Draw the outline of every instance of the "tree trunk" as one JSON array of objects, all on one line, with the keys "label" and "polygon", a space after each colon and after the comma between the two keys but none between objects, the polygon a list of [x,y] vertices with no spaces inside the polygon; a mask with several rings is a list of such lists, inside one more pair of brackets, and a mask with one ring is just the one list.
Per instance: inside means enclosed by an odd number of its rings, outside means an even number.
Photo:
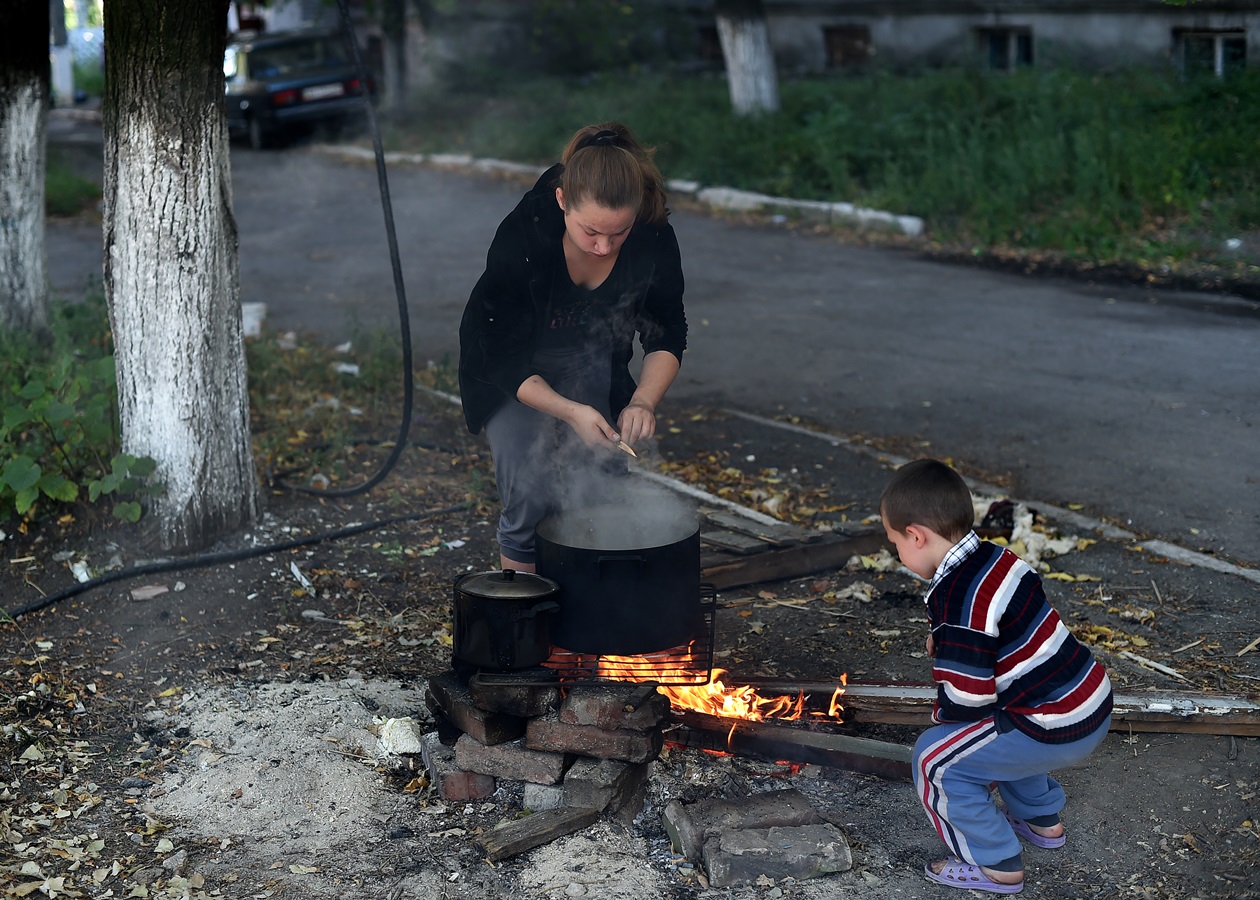
[{"label": "tree trunk", "polygon": [[383,0],[381,11],[382,30],[385,40],[383,73],[384,93],[387,105],[394,114],[404,113],[408,107],[408,64],[406,51],[407,43],[407,0]]},{"label": "tree trunk", "polygon": [[258,502],[249,428],[236,227],[233,217],[222,64],[227,23],[227,0],[177,5],[160,0],[110,0],[105,9],[109,48],[106,58],[104,121],[104,281],[113,329],[124,452],[153,458],[166,493],[152,501],[148,514],[158,542],[168,550],[192,551],[255,521]]},{"label": "tree trunk", "polygon": [[48,287],[45,238],[46,121],[49,100],[49,71],[48,42],[50,19],[48,0],[5,0],[0,5],[0,330],[28,332],[41,331],[48,326]]},{"label": "tree trunk", "polygon": [[717,28],[724,58],[732,107],[736,115],[744,116],[776,111],[780,108],[774,59],[762,0],[716,0]]}]

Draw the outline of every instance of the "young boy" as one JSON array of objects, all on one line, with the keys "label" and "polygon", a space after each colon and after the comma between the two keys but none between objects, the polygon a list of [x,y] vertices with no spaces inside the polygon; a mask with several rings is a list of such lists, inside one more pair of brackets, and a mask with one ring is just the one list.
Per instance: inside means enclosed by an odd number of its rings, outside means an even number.
[{"label": "young boy", "polygon": [[[1046,599],[1038,574],[1010,551],[979,539],[973,531],[974,511],[969,489],[959,475],[939,460],[920,459],[899,467],[880,498],[882,524],[905,567],[930,582],[925,598],[931,630],[926,644],[938,690],[931,727],[915,743],[913,766],[915,788],[933,824],[954,855],[924,867],[928,879],[949,886],[1006,894],[1022,891],[1023,875],[1019,837],[1040,848],[1058,848],[1066,842],[1059,814],[1066,801],[1064,789],[1048,772],[1083,761],[1103,740],[1109,728],[1113,696],[1107,675],[1085,646],[1075,640]],[[990,785],[996,783],[1006,807],[999,810],[990,795]]]}]

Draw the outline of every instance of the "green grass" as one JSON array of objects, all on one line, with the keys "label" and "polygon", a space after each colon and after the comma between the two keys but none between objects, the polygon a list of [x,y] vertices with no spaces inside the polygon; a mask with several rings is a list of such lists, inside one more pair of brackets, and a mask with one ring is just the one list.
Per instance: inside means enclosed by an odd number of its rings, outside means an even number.
[{"label": "green grass", "polygon": [[996,75],[970,71],[783,80],[781,112],[753,120],[732,117],[723,80],[702,76],[608,74],[584,79],[520,79],[500,81],[493,95],[445,90],[419,100],[412,125],[394,123],[387,142],[393,147],[427,151],[455,151],[542,163],[553,161],[575,127],[617,117],[658,148],[658,161],[667,176],[805,199],[840,200],[923,216],[934,240],[967,248],[1048,254],[1093,263],[1128,263],[1143,266],[1225,264],[1215,255],[1224,238],[1260,229],[1260,71],[1227,80],[1184,81],[1173,75],[1143,69],[1099,75],[1060,70]]},{"label": "green grass", "polygon": [[102,97],[104,88],[104,71],[102,65],[98,62],[76,62],[73,66],[73,81],[76,90],[84,92],[88,97]]},{"label": "green grass", "polygon": [[101,190],[95,183],[76,174],[71,167],[54,151],[50,151],[47,158],[45,186],[45,208],[48,216],[69,216],[76,215],[97,202],[101,196]]}]

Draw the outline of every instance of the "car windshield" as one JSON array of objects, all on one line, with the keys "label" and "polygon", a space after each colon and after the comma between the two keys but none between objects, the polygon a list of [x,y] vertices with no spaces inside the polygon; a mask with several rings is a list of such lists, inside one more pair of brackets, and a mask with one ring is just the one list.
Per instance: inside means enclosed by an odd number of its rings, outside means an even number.
[{"label": "car windshield", "polygon": [[258,47],[249,54],[249,70],[252,77],[262,79],[288,75],[297,72],[340,67],[347,63],[346,55],[341,42],[332,38],[308,38]]}]

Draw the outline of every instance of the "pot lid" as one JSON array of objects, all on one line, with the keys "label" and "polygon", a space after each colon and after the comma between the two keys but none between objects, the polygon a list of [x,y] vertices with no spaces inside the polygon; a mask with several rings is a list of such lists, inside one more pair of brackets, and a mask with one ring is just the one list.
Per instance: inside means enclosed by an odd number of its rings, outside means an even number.
[{"label": "pot lid", "polygon": [[548,578],[535,574],[506,569],[501,571],[493,571],[463,575],[456,582],[457,589],[473,595],[493,599],[524,600],[540,598],[555,594],[559,589],[558,583]]}]

